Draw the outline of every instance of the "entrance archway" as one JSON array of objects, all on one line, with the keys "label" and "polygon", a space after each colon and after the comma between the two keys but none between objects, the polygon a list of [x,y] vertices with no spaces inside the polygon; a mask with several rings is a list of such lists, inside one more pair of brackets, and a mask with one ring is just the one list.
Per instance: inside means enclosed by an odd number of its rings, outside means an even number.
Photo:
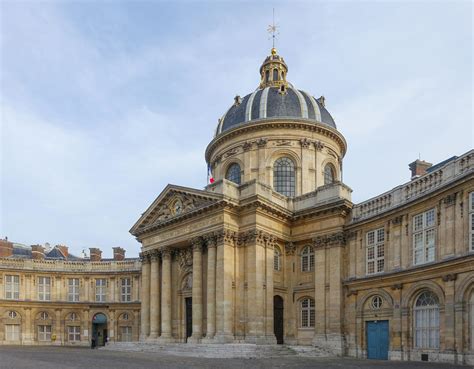
[{"label": "entrance archway", "polygon": [[106,344],[108,335],[107,328],[107,316],[102,313],[98,313],[93,316],[92,322],[92,339],[95,340],[95,346],[103,346]]},{"label": "entrance archway", "polygon": [[274,333],[277,340],[277,344],[284,344],[284,305],[283,298],[278,295],[274,295]]}]

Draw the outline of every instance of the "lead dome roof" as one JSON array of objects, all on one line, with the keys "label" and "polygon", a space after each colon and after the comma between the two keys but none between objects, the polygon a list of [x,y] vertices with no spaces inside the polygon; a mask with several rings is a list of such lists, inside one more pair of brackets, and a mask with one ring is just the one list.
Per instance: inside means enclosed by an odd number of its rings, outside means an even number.
[{"label": "lead dome roof", "polygon": [[216,136],[232,128],[253,122],[259,120],[283,119],[288,118],[304,119],[314,123],[326,125],[335,129],[337,128],[334,120],[326,108],[323,95],[317,99],[307,92],[294,88],[290,83],[286,81],[286,75],[288,68],[282,57],[278,56],[275,49],[272,49],[272,55],[267,57],[260,68],[261,80],[259,88],[242,98],[236,96],[233,104],[219,121],[216,131]]}]

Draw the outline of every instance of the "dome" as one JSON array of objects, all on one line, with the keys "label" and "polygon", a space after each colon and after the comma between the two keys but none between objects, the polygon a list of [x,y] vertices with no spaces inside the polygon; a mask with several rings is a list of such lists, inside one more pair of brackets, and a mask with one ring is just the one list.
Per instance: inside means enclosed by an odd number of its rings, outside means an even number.
[{"label": "dome", "polygon": [[265,119],[278,119],[293,118],[306,120],[336,128],[334,120],[325,107],[325,100],[323,96],[317,99],[307,92],[295,88],[285,80],[288,68],[283,58],[276,54],[276,50],[272,49],[271,55],[267,57],[260,68],[261,79],[260,86],[254,92],[247,95],[243,98],[236,96],[233,104],[219,121],[216,132],[216,136],[232,128],[255,121]]}]

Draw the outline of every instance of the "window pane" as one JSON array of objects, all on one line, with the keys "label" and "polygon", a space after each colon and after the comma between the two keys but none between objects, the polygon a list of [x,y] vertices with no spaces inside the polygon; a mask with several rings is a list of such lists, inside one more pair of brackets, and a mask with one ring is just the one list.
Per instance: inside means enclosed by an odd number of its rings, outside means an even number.
[{"label": "window pane", "polygon": [[283,157],[275,161],[274,168],[274,187],[275,191],[289,197],[295,196],[295,170],[293,161],[287,157]]},{"label": "window pane", "polygon": [[240,185],[241,183],[241,169],[239,164],[235,163],[231,164],[227,171],[226,175],[226,179],[227,179],[235,183]]}]

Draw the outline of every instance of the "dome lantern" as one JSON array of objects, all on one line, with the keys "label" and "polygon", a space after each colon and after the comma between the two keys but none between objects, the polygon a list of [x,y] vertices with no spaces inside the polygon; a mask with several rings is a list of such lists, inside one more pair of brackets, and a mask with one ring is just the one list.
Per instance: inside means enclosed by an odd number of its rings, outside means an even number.
[{"label": "dome lantern", "polygon": [[288,86],[288,82],[286,81],[286,77],[288,70],[288,68],[283,58],[277,54],[277,50],[273,47],[271,50],[271,55],[267,56],[260,68],[261,81],[259,87],[261,89],[268,87],[276,87],[280,88],[281,92],[285,92]]}]

